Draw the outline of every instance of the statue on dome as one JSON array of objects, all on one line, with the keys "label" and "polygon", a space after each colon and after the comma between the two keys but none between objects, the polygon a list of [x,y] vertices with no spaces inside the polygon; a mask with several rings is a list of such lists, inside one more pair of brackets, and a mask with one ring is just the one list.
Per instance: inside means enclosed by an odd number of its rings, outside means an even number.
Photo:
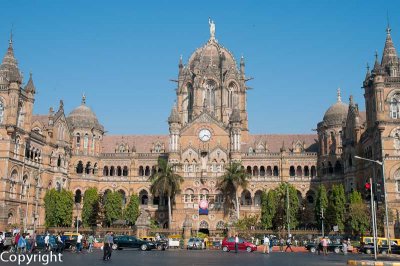
[{"label": "statue on dome", "polygon": [[210,17],[209,19],[210,33],[211,39],[215,39],[215,24],[213,20],[212,21]]}]

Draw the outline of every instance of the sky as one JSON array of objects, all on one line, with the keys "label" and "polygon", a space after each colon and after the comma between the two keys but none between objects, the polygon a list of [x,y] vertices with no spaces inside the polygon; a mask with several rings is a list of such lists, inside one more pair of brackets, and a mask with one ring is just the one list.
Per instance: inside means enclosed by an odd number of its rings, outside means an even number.
[{"label": "sky", "polygon": [[400,43],[400,1],[330,1],[326,0],[294,1],[128,1],[78,1],[0,0],[1,19],[0,36],[0,57],[5,54],[12,28],[15,54],[26,83],[31,71],[37,90],[34,114],[47,114],[50,106],[57,109],[61,98],[64,102],[64,108],[67,114],[80,105],[82,93],[86,94],[87,102],[109,134],[168,134],[167,119],[176,97],[176,83],[169,81],[177,78],[179,58],[181,54],[185,64],[195,49],[204,45],[209,37],[208,17],[212,18],[216,25],[216,37],[221,44],[232,52],[237,60],[243,55],[246,63],[246,76],[255,78],[247,83],[252,89],[248,91],[247,103],[250,132],[254,134],[293,134],[312,133],[328,108],[336,102],[336,89],[341,87],[343,101],[348,102],[349,95],[364,109],[363,91],[361,87],[365,76],[367,62],[373,67],[375,49],[381,57],[385,40],[388,16],[395,46]]}]

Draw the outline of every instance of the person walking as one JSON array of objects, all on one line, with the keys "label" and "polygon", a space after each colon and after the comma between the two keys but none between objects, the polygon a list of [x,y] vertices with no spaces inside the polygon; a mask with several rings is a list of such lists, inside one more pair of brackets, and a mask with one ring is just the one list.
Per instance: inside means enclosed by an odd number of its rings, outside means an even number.
[{"label": "person walking", "polygon": [[348,249],[348,245],[346,240],[343,240],[342,245],[342,247],[344,255],[347,255]]},{"label": "person walking", "polygon": [[263,244],[264,247],[263,250],[264,255],[265,253],[269,254],[269,250],[270,240],[266,234],[264,237]]},{"label": "person walking", "polygon": [[238,250],[239,238],[237,234],[235,236],[235,253],[238,253]]},{"label": "person walking", "polygon": [[31,253],[32,254],[35,250],[37,243],[36,244],[36,239],[37,235],[36,234],[36,229],[31,236],[30,241],[30,248],[29,253]]},{"label": "person walking", "polygon": [[5,233],[1,232],[0,233],[0,252],[1,254],[4,250],[5,237]]},{"label": "person walking", "polygon": [[269,251],[272,253],[273,248],[274,244],[274,242],[272,238],[272,236],[270,236],[270,242],[269,247]]},{"label": "person walking", "polygon": [[14,252],[17,253],[18,251],[18,243],[21,236],[19,232],[20,231],[17,231],[14,238]]},{"label": "person walking", "polygon": [[82,239],[83,237],[79,232],[77,238],[76,249],[77,253],[81,253],[82,249]]},{"label": "person walking", "polygon": [[45,245],[45,251],[50,251],[50,248],[49,243],[50,237],[49,233],[47,233],[44,239]]},{"label": "person walking", "polygon": [[113,232],[111,231],[108,236],[109,249],[108,250],[107,256],[107,260],[110,260],[112,253],[112,247],[114,243],[113,240]]},{"label": "person walking", "polygon": [[18,248],[18,252],[19,254],[24,253],[25,253],[26,243],[25,236],[23,235],[21,236],[20,236],[17,244]]},{"label": "person walking", "polygon": [[282,238],[280,238],[279,242],[279,246],[280,252],[283,252],[284,243],[284,239]]},{"label": "person walking", "polygon": [[108,260],[107,258],[108,254],[108,250],[110,247],[108,240],[109,232],[106,232],[105,237],[104,235],[103,246],[103,259],[104,261]]},{"label": "person walking", "polygon": [[93,234],[90,234],[88,238],[88,246],[89,244],[88,251],[90,253],[94,252],[93,251],[94,238]]},{"label": "person walking", "polygon": [[321,242],[322,242],[323,253],[325,256],[328,255],[327,246],[328,248],[328,242],[326,238],[327,237],[324,237]]},{"label": "person walking", "polygon": [[290,249],[292,253],[293,251],[291,247],[292,243],[290,236],[286,241],[286,247],[285,252],[287,252],[287,249]]}]

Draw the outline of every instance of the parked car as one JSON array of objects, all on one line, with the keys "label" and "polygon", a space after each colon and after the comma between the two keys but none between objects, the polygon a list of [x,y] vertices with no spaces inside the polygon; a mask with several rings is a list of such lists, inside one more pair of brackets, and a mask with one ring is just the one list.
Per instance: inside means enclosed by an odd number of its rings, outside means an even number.
[{"label": "parked car", "polygon": [[6,249],[10,248],[13,244],[13,241],[14,237],[11,232],[7,232],[3,233],[5,234],[5,240],[3,244],[4,244],[4,248]]},{"label": "parked car", "polygon": [[[251,242],[247,242],[245,239],[241,238],[239,238],[238,246],[238,250],[244,250],[248,252],[252,252],[257,250],[257,249],[256,245],[252,244]],[[230,237],[228,238],[224,238],[222,242],[222,250],[226,252],[228,252],[231,250],[235,250],[235,237]]]},{"label": "parked car", "polygon": [[178,238],[169,238],[168,241],[168,247],[171,248],[179,248],[180,246],[180,240],[182,239]]},{"label": "parked car", "polygon": [[190,238],[187,244],[187,249],[205,249],[205,247],[204,240],[200,238]]},{"label": "parked car", "polygon": [[[333,252],[337,254],[341,252],[343,248],[343,247],[342,243],[338,242],[330,242],[332,243],[328,243],[328,247],[327,248],[328,252]],[[308,250],[312,253],[314,253],[318,251],[318,248],[322,248],[320,247],[319,246],[319,242],[315,241],[317,242],[311,242],[309,243],[305,246],[307,250]]]},{"label": "parked car", "polygon": [[[78,233],[74,232],[64,232],[65,242],[65,249],[69,249],[70,248],[73,250],[77,249],[76,248],[76,244]],[[88,248],[88,246],[87,242],[85,238],[82,238],[82,248]]]},{"label": "parked car", "polygon": [[148,241],[137,238],[134,236],[122,235],[118,235],[120,236],[114,236],[113,240],[114,244],[112,245],[112,249],[114,250],[126,248],[138,248],[143,251],[154,249],[156,248],[156,244],[153,242]]}]

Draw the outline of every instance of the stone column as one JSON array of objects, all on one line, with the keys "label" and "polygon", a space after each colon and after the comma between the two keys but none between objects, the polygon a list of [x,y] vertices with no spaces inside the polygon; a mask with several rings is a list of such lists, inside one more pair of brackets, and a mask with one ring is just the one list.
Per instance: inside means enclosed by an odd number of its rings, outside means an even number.
[{"label": "stone column", "polygon": [[141,212],[135,224],[137,230],[136,234],[138,238],[140,238],[144,236],[147,236],[149,231],[151,222],[150,221],[150,216],[147,211],[141,210]]},{"label": "stone column", "polygon": [[183,225],[183,231],[184,245],[186,248],[189,239],[191,236],[192,224],[191,217],[190,219],[189,215],[186,215]]}]

